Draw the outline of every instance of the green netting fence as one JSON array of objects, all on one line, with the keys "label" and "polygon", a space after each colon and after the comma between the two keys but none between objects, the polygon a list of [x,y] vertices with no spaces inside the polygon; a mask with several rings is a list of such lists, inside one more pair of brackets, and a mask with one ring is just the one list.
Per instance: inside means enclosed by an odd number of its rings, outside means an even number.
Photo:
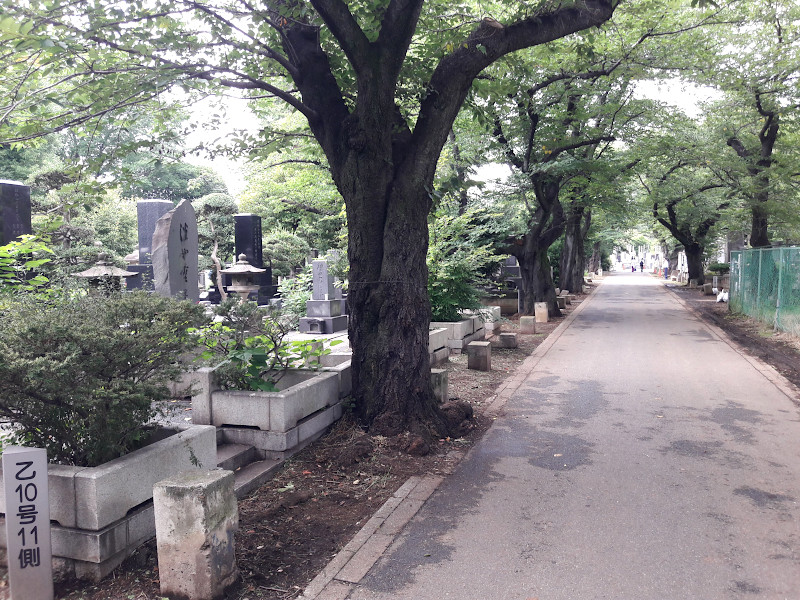
[{"label": "green netting fence", "polygon": [[730,306],[733,311],[743,313],[772,325],[778,329],[800,337],[800,247],[786,247],[782,248],[758,249],[731,252],[730,273]]}]

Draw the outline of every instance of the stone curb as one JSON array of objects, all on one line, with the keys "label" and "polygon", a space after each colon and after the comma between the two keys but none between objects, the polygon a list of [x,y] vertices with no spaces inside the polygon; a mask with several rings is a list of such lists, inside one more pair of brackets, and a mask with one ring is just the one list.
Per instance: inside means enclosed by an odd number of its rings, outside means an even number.
[{"label": "stone curb", "polygon": [[682,298],[676,291],[664,284],[664,289],[668,291],[672,297],[697,319],[704,328],[720,341],[726,344],[740,355],[781,392],[785,395],[795,404],[800,406],[800,390],[773,367],[757,357],[751,355],[740,345],[731,338],[724,330],[702,318],[702,314]]},{"label": "stone curb", "polygon": [[[412,476],[384,503],[351,540],[305,588],[300,600],[346,600],[355,586],[369,571],[406,525],[414,516],[443,481],[442,477],[428,476],[420,477]],[[513,375],[496,389],[494,399],[484,412],[488,415],[498,412],[506,402],[528,377],[541,359],[574,320],[593,296],[593,291],[547,338],[516,370]]]},{"label": "stone curb", "polygon": [[426,476],[422,477],[412,476],[395,492],[353,538],[309,584],[300,598],[307,600],[344,600],[352,589],[352,584],[358,583],[368,572],[394,540],[396,536],[413,517],[441,483],[442,477]]}]

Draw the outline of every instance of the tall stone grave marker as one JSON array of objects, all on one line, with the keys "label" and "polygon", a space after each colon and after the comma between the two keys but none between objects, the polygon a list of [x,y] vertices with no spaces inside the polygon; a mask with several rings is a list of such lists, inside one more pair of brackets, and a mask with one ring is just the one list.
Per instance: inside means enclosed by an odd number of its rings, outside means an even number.
[{"label": "tall stone grave marker", "polygon": [[196,215],[193,207],[188,200],[183,200],[173,209],[160,218],[156,224],[152,244],[153,279],[155,291],[162,295],[191,300],[195,302],[199,301],[198,270],[198,233]]},{"label": "tall stone grave marker", "polygon": [[[270,266],[265,267],[263,261],[262,236],[262,218],[258,215],[248,213],[234,214],[235,232],[235,252],[237,257],[244,253],[249,264],[257,268],[264,268],[265,272],[258,275],[255,281],[259,286],[257,301],[260,304],[267,304],[270,298],[275,296],[277,289],[272,283],[272,271]],[[230,284],[230,278],[226,277],[223,282],[226,286]]]},{"label": "tall stone grave marker", "polygon": [[45,449],[10,446],[4,449],[2,459],[5,500],[7,553],[11,597],[15,600],[52,600],[54,596],[53,581],[47,458]]},{"label": "tall stone grave marker", "polygon": [[0,180],[0,245],[4,245],[23,235],[32,233],[31,216],[30,188],[22,183],[8,180]]},{"label": "tall stone grave marker", "polygon": [[335,287],[333,278],[328,271],[327,260],[314,260],[312,264],[312,299],[306,302],[307,316],[300,319],[299,328],[302,333],[323,333],[327,334],[345,330],[347,326],[347,316],[341,314],[341,289]]},{"label": "tall stone grave marker", "polygon": [[128,265],[128,270],[139,273],[139,276],[128,279],[125,286],[129,289],[141,289],[154,290],[153,279],[152,254],[153,236],[157,222],[165,214],[176,207],[169,200],[151,199],[137,201],[138,239],[138,264]]}]

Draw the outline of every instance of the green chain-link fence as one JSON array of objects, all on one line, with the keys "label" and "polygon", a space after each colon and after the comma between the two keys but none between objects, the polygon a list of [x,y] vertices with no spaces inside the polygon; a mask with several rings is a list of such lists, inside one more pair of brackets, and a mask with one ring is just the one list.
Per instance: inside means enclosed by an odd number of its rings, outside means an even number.
[{"label": "green chain-link fence", "polygon": [[800,247],[786,248],[758,249],[731,252],[730,291],[730,306],[733,311],[743,313],[773,325],[779,329],[800,337]]}]

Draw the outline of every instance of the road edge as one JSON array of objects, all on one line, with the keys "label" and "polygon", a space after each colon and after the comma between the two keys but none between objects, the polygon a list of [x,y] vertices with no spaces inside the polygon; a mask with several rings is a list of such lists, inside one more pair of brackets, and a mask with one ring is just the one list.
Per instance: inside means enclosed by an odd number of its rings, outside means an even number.
[{"label": "road edge", "polygon": [[680,304],[689,312],[716,338],[726,344],[740,355],[792,402],[800,408],[800,389],[783,376],[773,367],[761,359],[748,353],[745,348],[732,339],[725,331],[716,325],[705,320],[700,312],[688,303],[672,288],[665,284],[663,286],[670,294]]}]

